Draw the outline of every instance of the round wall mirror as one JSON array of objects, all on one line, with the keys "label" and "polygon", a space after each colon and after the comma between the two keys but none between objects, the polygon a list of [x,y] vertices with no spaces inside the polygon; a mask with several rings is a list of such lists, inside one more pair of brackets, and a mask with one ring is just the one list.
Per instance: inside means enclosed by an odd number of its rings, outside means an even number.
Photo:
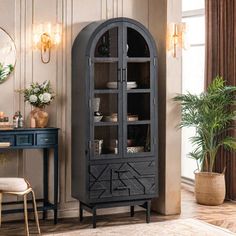
[{"label": "round wall mirror", "polygon": [[5,30],[0,27],[0,84],[4,82],[9,76],[14,69],[16,61],[16,48],[13,40],[10,36]]}]

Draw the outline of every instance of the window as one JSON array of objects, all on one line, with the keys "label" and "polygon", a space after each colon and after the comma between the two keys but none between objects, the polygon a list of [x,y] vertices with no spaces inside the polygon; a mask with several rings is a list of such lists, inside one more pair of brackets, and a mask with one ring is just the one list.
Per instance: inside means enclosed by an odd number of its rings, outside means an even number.
[{"label": "window", "polygon": [[[204,77],[205,43],[205,23],[204,4],[204,0],[182,0],[182,22],[185,22],[187,25],[188,33],[187,31],[189,48],[182,51],[182,93],[186,93],[188,91],[191,93],[197,94],[201,93],[204,89]],[[194,170],[198,168],[195,160],[191,159],[187,156],[188,154],[193,148],[189,138],[194,135],[195,131],[194,128],[182,128],[182,149],[181,153],[182,163],[182,177],[190,179],[194,179]]]}]

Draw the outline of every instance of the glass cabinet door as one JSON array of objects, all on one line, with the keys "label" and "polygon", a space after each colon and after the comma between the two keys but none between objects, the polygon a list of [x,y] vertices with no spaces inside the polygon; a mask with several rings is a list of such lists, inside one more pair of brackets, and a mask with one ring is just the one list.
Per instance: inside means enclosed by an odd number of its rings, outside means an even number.
[{"label": "glass cabinet door", "polygon": [[121,76],[121,64],[122,58],[119,54],[119,52],[121,41],[118,40],[120,30],[119,26],[114,28],[110,29],[101,35],[97,42],[95,49],[94,56],[92,59],[92,87],[91,92],[92,102],[91,116],[93,117],[92,126],[92,156],[94,159],[105,158],[116,158],[121,153],[122,143],[120,142],[121,138],[121,104],[121,99],[122,93],[120,80]]},{"label": "glass cabinet door", "polygon": [[153,152],[153,136],[151,127],[153,120],[154,106],[153,101],[153,94],[151,89],[153,80],[152,68],[153,64],[152,65],[153,60],[151,58],[148,45],[146,41],[140,33],[131,28],[126,27],[127,42],[126,54],[124,58],[124,66],[126,71],[123,85],[124,100],[126,103],[123,109],[124,123],[124,138],[123,142],[124,150],[124,156],[146,156]]}]

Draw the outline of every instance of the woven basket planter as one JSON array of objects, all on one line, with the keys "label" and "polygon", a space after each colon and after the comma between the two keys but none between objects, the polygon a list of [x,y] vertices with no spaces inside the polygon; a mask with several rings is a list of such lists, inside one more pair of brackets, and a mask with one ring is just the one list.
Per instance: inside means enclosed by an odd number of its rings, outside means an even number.
[{"label": "woven basket planter", "polygon": [[225,177],[224,173],[220,174],[219,173],[203,172],[198,172],[200,173],[195,173],[195,195],[197,203],[205,205],[212,205],[210,206],[218,205],[222,204],[224,202],[226,190],[225,189]]}]

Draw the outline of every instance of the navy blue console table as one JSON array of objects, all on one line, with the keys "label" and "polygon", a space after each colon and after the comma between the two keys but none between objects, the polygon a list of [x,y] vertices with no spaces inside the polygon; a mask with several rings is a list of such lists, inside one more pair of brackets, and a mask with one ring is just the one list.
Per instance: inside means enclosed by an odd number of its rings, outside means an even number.
[{"label": "navy blue console table", "polygon": [[[59,128],[18,128],[20,129],[6,130],[0,130],[0,143],[7,143],[11,146],[0,147],[0,153],[2,153],[11,150],[22,149],[20,150],[29,149],[43,149],[43,192],[44,199],[37,199],[37,202],[43,202],[43,205],[38,207],[38,211],[43,211],[43,219],[47,218],[47,210],[54,210],[54,223],[57,224],[57,213],[58,191],[58,132]],[[54,202],[52,203],[49,202],[48,193],[48,167],[49,149],[54,149]],[[14,213],[23,211],[23,209],[10,209],[2,211],[3,214]],[[18,202],[8,202],[3,204],[17,204],[22,202],[16,201]]]}]

